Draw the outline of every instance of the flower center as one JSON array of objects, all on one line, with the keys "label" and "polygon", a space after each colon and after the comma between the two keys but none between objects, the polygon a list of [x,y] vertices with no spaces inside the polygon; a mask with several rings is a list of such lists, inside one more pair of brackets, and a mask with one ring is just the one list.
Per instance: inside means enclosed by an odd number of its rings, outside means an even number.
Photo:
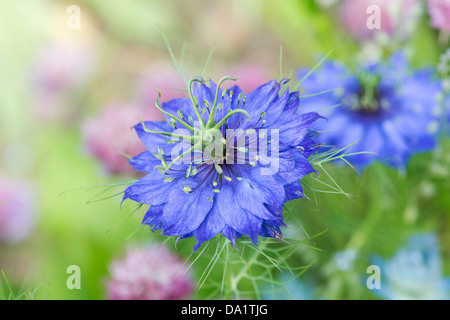
[{"label": "flower center", "polygon": [[[213,163],[217,171],[221,171],[219,164],[223,163],[226,158],[224,151],[227,142],[223,137],[222,131],[222,126],[227,127],[228,119],[234,115],[242,113],[249,119],[248,113],[243,109],[237,108],[233,110],[230,108],[226,114],[220,119],[214,119],[215,114],[223,107],[223,100],[227,90],[222,91],[222,102],[219,102],[219,93],[221,84],[228,80],[238,80],[230,77],[223,77],[217,85],[214,100],[211,106],[208,101],[204,101],[205,105],[209,112],[209,116],[206,122],[199,111],[199,103],[198,98],[193,95],[192,86],[194,82],[204,83],[207,82],[200,78],[194,78],[189,81],[188,88],[190,99],[200,128],[193,126],[184,119],[181,111],[178,111],[178,117],[164,110],[160,105],[159,101],[161,94],[158,90],[158,97],[156,102],[156,106],[159,110],[170,118],[173,124],[177,123],[185,127],[190,131],[191,135],[182,135],[169,132],[158,132],[147,129],[145,124],[142,120],[143,129],[147,132],[174,137],[182,139],[190,144],[190,148],[176,157],[169,163],[166,162],[167,158],[161,153],[154,155],[162,161],[162,166],[158,166],[159,171],[164,174],[179,160],[197,151],[204,156]],[[245,106],[245,98],[240,93],[238,103],[242,101]],[[185,177],[188,177],[191,173],[191,164]],[[230,101],[232,97],[232,92],[230,92]]]},{"label": "flower center", "polygon": [[379,91],[379,87],[380,77],[377,75],[369,72],[365,72],[360,75],[359,107],[359,111],[366,113],[374,113],[379,111],[381,106],[380,101],[381,96]]},{"label": "flower center", "polygon": [[369,71],[370,72],[361,72],[358,76],[358,83],[359,87],[356,93],[352,94],[345,95],[343,98],[343,104],[349,107],[350,109],[363,115],[372,115],[376,114],[380,112],[384,109],[387,109],[389,105],[387,100],[383,98],[382,94],[380,90],[380,76]]}]

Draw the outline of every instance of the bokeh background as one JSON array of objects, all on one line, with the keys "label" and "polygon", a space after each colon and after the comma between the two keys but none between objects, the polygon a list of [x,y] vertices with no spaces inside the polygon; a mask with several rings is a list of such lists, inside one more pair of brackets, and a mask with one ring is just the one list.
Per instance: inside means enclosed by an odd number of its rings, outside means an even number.
[{"label": "bokeh background", "polygon": [[[448,25],[450,10],[439,9],[446,19],[440,28],[433,24],[427,1],[420,1],[413,20],[404,19],[390,27],[409,34],[398,38],[381,36],[371,40],[360,34],[358,9],[351,7],[345,16],[342,12],[343,1],[288,0],[284,1],[245,0],[235,1],[172,1],[140,0],[16,1],[8,0],[1,3],[0,20],[0,267],[4,272],[1,278],[1,297],[6,299],[39,285],[22,298],[49,299],[107,299],[113,261],[123,258],[130,246],[146,248],[150,244],[164,245],[182,261],[191,254],[193,241],[168,239],[140,226],[144,212],[135,212],[132,203],[120,204],[124,184],[140,176],[127,165],[127,155],[136,155],[143,148],[131,128],[139,119],[154,120],[161,118],[154,106],[157,85],[162,92],[162,100],[185,96],[183,76],[174,66],[173,55],[187,78],[201,74],[216,80],[225,75],[241,77],[238,83],[247,92],[281,75],[294,77],[299,67],[312,67],[334,48],[330,57],[345,63],[363,59],[377,59],[401,47],[411,55],[411,69],[426,66],[436,68],[449,45]],[[436,150],[412,157],[406,169],[400,171],[377,162],[358,174],[348,167],[327,164],[328,171],[345,191],[354,195],[352,200],[342,195],[310,192],[309,198],[288,203],[293,215],[309,235],[315,235],[314,244],[302,246],[288,259],[291,266],[307,266],[301,276],[286,284],[281,296],[273,292],[263,296],[264,286],[248,286],[243,298],[345,299],[448,298],[448,278],[450,274],[450,145],[448,137],[443,136]],[[367,267],[373,263],[390,269],[382,274],[381,284],[399,292],[385,295],[366,287]],[[187,298],[220,298],[221,273],[212,271],[209,287],[188,291]],[[69,290],[67,267],[77,264],[81,271],[81,289]],[[199,280],[211,260],[204,254],[189,271],[194,284]],[[71,28],[75,22],[73,4],[80,9],[80,28]],[[292,228],[289,236],[305,239],[305,232]],[[281,279],[287,275],[274,268],[271,276]],[[129,273],[146,263],[145,259],[129,269]],[[408,238],[424,234],[422,238],[411,244]]]}]

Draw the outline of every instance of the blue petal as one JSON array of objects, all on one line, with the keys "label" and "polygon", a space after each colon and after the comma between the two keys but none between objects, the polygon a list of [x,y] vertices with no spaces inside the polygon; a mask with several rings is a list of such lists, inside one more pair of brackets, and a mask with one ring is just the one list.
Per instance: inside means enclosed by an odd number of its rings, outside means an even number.
[{"label": "blue petal", "polygon": [[252,242],[256,243],[259,230],[263,220],[239,207],[234,198],[234,188],[231,183],[223,184],[221,191],[215,196],[220,214],[227,225],[238,232],[246,235],[251,238]]},{"label": "blue petal", "polygon": [[[137,134],[140,139],[144,144],[147,150],[153,153],[158,152],[158,147],[161,147],[165,153],[170,154],[170,152],[173,147],[173,145],[166,143],[166,140],[170,140],[170,137],[158,134],[151,133],[144,130],[142,123],[138,123],[134,128],[135,128]],[[164,122],[149,121],[145,121],[145,127],[149,130],[159,132],[166,132],[170,133],[174,130],[168,123]]]},{"label": "blue petal", "polygon": [[200,225],[193,233],[193,235],[197,241],[196,245],[194,247],[194,251],[198,249],[203,243],[211,239],[221,232],[225,227],[226,225],[218,210],[217,204],[214,203],[213,207],[204,220]]},{"label": "blue petal", "polygon": [[160,229],[162,224],[160,220],[161,215],[163,211],[165,203],[160,205],[151,205],[144,217],[142,223],[145,224],[150,225],[152,230],[156,230]]},{"label": "blue petal", "polygon": [[237,249],[236,244],[236,240],[242,236],[243,235],[232,228],[228,226],[224,226],[226,227],[222,230],[222,233],[225,237],[229,239],[232,245],[235,249]]},{"label": "blue petal", "polygon": [[284,184],[288,184],[294,181],[301,179],[307,175],[316,171],[302,153],[299,151],[292,154],[295,162],[295,166],[294,168],[281,171],[278,173],[278,177],[282,179]]},{"label": "blue petal", "polygon": [[[203,186],[203,185],[198,186],[198,181],[190,179],[186,179],[179,184],[170,191],[161,219],[163,223],[163,235],[181,235],[192,232],[200,226],[212,208],[213,204],[212,200],[214,196],[212,188]],[[186,193],[183,189],[184,185],[193,189],[190,193]]]},{"label": "blue petal", "polygon": [[168,196],[170,190],[178,185],[179,181],[176,179],[171,182],[164,182],[164,176],[157,171],[159,170],[153,170],[147,174],[147,175],[136,182],[130,186],[125,190],[123,200],[130,199],[139,203],[142,203],[154,205],[158,205],[167,202]]},{"label": "blue petal", "polygon": [[309,158],[311,154],[312,154],[319,149],[322,145],[322,144],[316,142],[314,138],[316,138],[319,134],[313,131],[310,131],[303,141],[301,143],[299,146],[300,147],[305,158]]},{"label": "blue petal", "polygon": [[[185,122],[193,127],[195,124],[188,120],[190,116],[195,123],[197,119],[192,103],[190,99],[182,98],[176,98],[163,103],[162,102],[161,108],[179,119],[178,111],[181,111]],[[165,114],[164,115],[167,122],[170,122],[172,118]],[[184,128],[184,126],[176,122],[176,125],[181,128]]]},{"label": "blue petal", "polygon": [[304,139],[309,131],[310,125],[318,119],[323,118],[318,113],[312,112],[294,116],[287,119],[282,119],[277,123],[273,125],[271,129],[275,129],[279,130],[279,148],[281,152],[288,149],[291,147],[295,147],[299,145]]},{"label": "blue petal", "polygon": [[130,159],[129,158],[129,162],[130,166],[139,171],[150,172],[154,170],[155,166],[161,165],[161,161],[156,158],[155,157],[152,153],[148,151],[145,151],[140,154]]},{"label": "blue petal", "polygon": [[[253,171],[256,171],[251,178],[244,178],[233,185],[234,193],[233,200],[241,209],[261,219],[276,219],[281,217],[282,213],[280,206],[284,198],[284,189],[281,183],[273,176],[260,176],[256,167]],[[231,182],[224,182],[228,185]],[[254,179],[256,175],[259,179]]]},{"label": "blue petal", "polygon": [[[302,91],[306,94],[317,94],[324,91],[339,88],[348,88],[348,83],[349,79],[353,78],[349,69],[341,63],[336,61],[325,61],[319,68],[313,72],[302,82],[301,87]],[[297,74],[297,78],[301,79],[309,73],[311,69],[309,68],[301,68]],[[324,97],[333,100],[335,96],[335,92],[327,92],[314,97]]]},{"label": "blue petal", "polygon": [[256,122],[260,121],[260,117],[263,112],[266,114],[264,118],[266,122],[266,127],[269,127],[278,121],[286,107],[291,97],[288,90],[285,91],[281,97],[278,96],[282,85],[286,82],[286,80],[277,84],[274,80],[256,89],[247,95],[245,110],[247,111],[251,120],[246,122],[242,121],[241,129],[254,128]]},{"label": "blue petal", "polygon": [[285,197],[284,202],[291,201],[289,200],[297,199],[305,197],[302,186],[299,180],[291,183],[284,186],[285,190]]},{"label": "blue petal", "polygon": [[279,227],[281,226],[285,226],[285,225],[281,219],[277,220],[268,220],[264,221],[261,227],[259,234],[260,235],[264,237],[268,237],[275,238],[279,240],[280,240],[284,237],[282,237],[282,233]]}]

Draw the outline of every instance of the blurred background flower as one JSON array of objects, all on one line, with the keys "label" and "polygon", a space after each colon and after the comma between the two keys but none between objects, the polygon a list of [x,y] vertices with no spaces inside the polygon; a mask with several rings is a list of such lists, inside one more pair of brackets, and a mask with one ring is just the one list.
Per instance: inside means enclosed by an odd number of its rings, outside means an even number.
[{"label": "blurred background flower", "polygon": [[[142,109],[146,108],[150,110],[155,109],[155,104],[158,97],[158,90],[160,91],[161,95],[160,103],[171,100],[175,98],[184,98],[188,97],[186,89],[186,84],[181,74],[169,66],[170,65],[165,66],[160,63],[156,63],[148,68],[144,71],[143,71],[137,86],[137,103]],[[158,118],[153,117],[149,120],[158,120]],[[161,113],[160,120],[164,120]]]},{"label": "blurred background flower", "polygon": [[107,298],[113,300],[178,300],[191,297],[194,285],[189,272],[187,272],[187,268],[179,258],[163,246],[154,245],[140,248],[129,248],[125,256],[121,259],[117,259],[113,261],[110,267],[110,278],[107,282]]},{"label": "blurred background flower", "polygon": [[[305,95],[303,106],[304,110],[321,112],[329,121],[321,125],[315,124],[314,128],[321,132],[321,141],[342,148],[353,145],[350,150],[355,153],[372,152],[372,154],[360,154],[352,157],[353,163],[362,168],[377,159],[401,168],[405,166],[409,157],[414,154],[431,150],[436,146],[437,134],[439,130],[439,118],[440,106],[437,98],[441,92],[441,83],[433,79],[433,70],[410,71],[406,57],[400,53],[396,53],[388,61],[373,65],[355,67],[355,72],[339,62],[328,61],[318,70],[306,79],[302,86]],[[303,78],[310,70],[299,70],[299,79]]]},{"label": "blurred background flower", "polygon": [[234,66],[230,66],[227,70],[222,71],[222,73],[230,76],[238,78],[238,80],[234,82],[230,82],[228,86],[231,87],[235,85],[239,87],[245,93],[249,93],[270,80],[268,74],[267,68],[262,65],[258,65],[253,63],[248,62],[238,65]]},{"label": "blurred background flower", "polygon": [[314,286],[314,281],[307,281],[306,283],[293,275],[289,274],[283,274],[276,279],[273,284],[269,284],[263,289],[263,293],[261,298],[264,300],[314,300],[318,298],[315,291]]},{"label": "blurred background flower", "polygon": [[10,178],[0,177],[0,243],[13,244],[28,238],[34,229],[36,222],[36,204],[35,193],[31,184],[26,181],[17,180]]},{"label": "blurred background flower", "polygon": [[450,1],[446,0],[428,0],[428,11],[431,18],[431,25],[435,28],[439,29],[448,33],[450,33]]},{"label": "blurred background flower", "polygon": [[78,44],[67,42],[61,42],[48,45],[43,47],[34,60],[31,67],[31,83],[33,95],[31,105],[37,119],[48,120],[62,119],[76,112],[73,108],[80,108],[81,106],[74,106],[69,102],[73,100],[86,83],[93,70],[94,59],[93,54],[88,47]]},{"label": "blurred background flower", "polygon": [[136,135],[132,127],[138,123],[140,119],[146,119],[155,121],[162,120],[162,113],[154,106],[148,106],[144,109],[137,106],[117,103],[108,106],[102,110],[99,116],[86,119],[83,125],[83,134],[84,144],[87,151],[101,162],[106,172],[111,174],[130,175],[136,175],[137,173],[128,163],[128,158],[137,155],[145,150],[145,148]]},{"label": "blurred background flower", "polygon": [[438,236],[432,232],[427,234],[416,234],[412,236],[404,247],[400,248],[394,256],[388,259],[375,258],[374,263],[380,266],[381,270],[381,289],[374,291],[385,299],[394,300],[446,300],[450,299],[450,277],[443,276],[442,271],[442,261]]},{"label": "blurred background flower", "polygon": [[[341,24],[350,34],[360,41],[374,40],[378,37],[385,37],[398,40],[408,38],[414,31],[415,26],[417,25],[421,7],[420,1],[416,0],[401,0],[397,1],[381,0],[343,0],[339,7]],[[376,24],[378,18],[379,26]],[[373,25],[374,28],[368,28]],[[369,19],[372,15],[373,19]]]}]

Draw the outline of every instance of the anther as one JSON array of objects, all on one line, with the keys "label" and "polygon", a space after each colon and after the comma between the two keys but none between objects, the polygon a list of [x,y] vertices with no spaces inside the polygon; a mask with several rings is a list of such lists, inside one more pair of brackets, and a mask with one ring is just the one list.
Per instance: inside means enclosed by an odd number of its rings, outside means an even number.
[{"label": "anther", "polygon": [[153,154],[155,157],[156,158],[161,161],[165,160],[164,159],[163,156],[158,153],[153,153]]},{"label": "anther", "polygon": [[157,168],[159,172],[163,175],[167,174],[166,173],[163,167],[162,167],[158,165],[153,168]]},{"label": "anther", "polygon": [[223,172],[222,168],[216,163],[214,162],[215,169],[220,176]]}]

